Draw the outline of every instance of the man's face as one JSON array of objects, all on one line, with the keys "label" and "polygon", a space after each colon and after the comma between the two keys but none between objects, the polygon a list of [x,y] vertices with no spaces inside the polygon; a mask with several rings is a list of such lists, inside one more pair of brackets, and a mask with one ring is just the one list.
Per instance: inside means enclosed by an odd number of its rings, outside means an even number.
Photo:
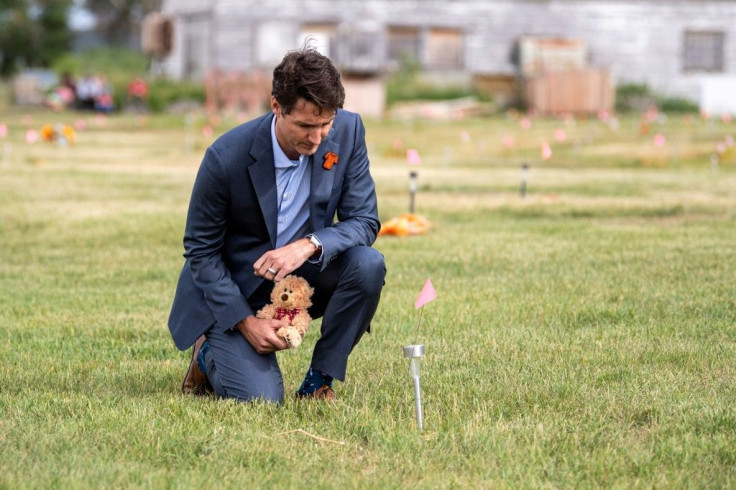
[{"label": "man's face", "polygon": [[299,99],[289,114],[281,114],[281,107],[272,95],[271,100],[271,108],[276,117],[275,130],[277,139],[281,148],[290,159],[296,160],[299,155],[311,155],[315,153],[322,139],[326,137],[332,126],[336,114],[325,110],[321,111],[316,105],[303,99]]}]

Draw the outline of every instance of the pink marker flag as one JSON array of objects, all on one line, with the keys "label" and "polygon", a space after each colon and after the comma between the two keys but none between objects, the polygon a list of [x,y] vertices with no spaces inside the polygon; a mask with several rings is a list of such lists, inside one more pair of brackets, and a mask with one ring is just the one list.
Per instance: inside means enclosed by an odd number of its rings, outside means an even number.
[{"label": "pink marker flag", "polygon": [[418,151],[415,149],[408,149],[406,154],[407,162],[410,165],[420,165],[421,163],[421,158]]},{"label": "pink marker flag", "polygon": [[34,144],[38,139],[38,133],[33,129],[27,129],[25,139],[28,144]]},{"label": "pink marker flag", "polygon": [[0,138],[4,138],[7,136],[8,130],[7,125],[4,123],[0,123]]},{"label": "pink marker flag", "polygon": [[430,302],[436,298],[436,292],[432,284],[430,279],[428,278],[415,302],[415,308],[418,309],[422,307],[426,303]]},{"label": "pink marker flag", "polygon": [[548,160],[552,155],[552,151],[548,143],[543,141],[541,151],[541,155],[544,160]]},{"label": "pink marker flag", "polygon": [[657,134],[654,139],[654,145],[657,147],[664,147],[666,144],[666,138],[661,134]]}]

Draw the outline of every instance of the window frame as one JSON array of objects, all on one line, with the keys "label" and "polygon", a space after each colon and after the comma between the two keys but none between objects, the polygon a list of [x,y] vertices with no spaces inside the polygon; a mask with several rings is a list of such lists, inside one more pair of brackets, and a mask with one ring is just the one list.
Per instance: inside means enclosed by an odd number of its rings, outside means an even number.
[{"label": "window frame", "polygon": [[683,36],[682,69],[683,73],[724,73],[726,65],[726,36],[724,31],[714,30],[700,30],[693,29],[684,31]]}]

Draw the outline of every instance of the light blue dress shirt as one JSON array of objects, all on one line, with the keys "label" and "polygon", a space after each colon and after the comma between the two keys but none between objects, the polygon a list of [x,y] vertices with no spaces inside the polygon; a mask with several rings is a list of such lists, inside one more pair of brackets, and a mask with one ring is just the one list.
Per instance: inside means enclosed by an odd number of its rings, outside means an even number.
[{"label": "light blue dress shirt", "polygon": [[271,126],[271,134],[275,166],[277,193],[278,215],[276,249],[306,235],[308,230],[309,208],[309,199],[311,180],[311,160],[308,156],[300,155],[298,160],[290,160],[281,148],[276,137],[275,128],[275,116]]}]

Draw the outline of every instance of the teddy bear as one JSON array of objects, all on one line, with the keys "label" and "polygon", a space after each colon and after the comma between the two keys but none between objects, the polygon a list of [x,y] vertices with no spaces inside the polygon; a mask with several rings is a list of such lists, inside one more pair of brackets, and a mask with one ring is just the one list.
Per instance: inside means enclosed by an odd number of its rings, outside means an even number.
[{"label": "teddy bear", "polygon": [[263,319],[284,319],[289,322],[289,326],[281,328],[275,333],[285,340],[290,348],[295,348],[300,345],[307,330],[311,317],[307,310],[312,305],[311,298],[314,290],[304,278],[293,275],[288,275],[275,284],[270,296],[271,303],[265,306],[257,312],[256,317]]}]

